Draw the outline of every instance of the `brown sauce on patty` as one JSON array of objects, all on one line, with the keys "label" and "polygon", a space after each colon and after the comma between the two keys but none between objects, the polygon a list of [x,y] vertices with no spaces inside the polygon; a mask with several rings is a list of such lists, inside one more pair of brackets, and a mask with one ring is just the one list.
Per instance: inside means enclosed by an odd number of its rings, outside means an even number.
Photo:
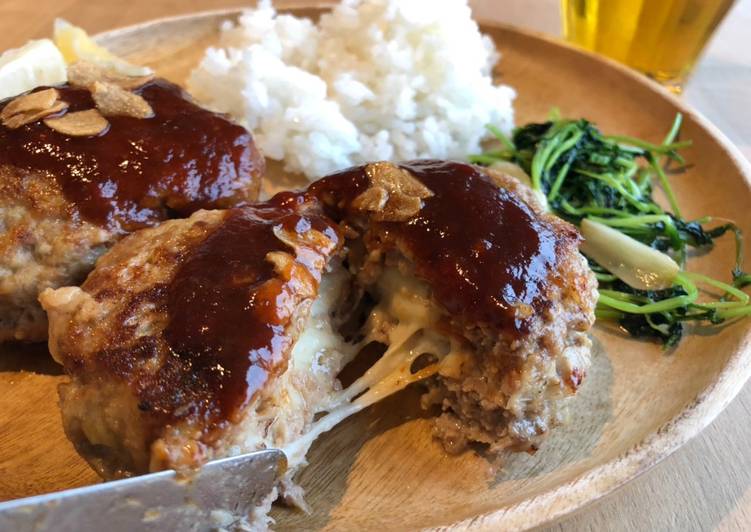
[{"label": "brown sauce on patty", "polygon": [[[238,415],[265,385],[285,370],[294,337],[294,317],[299,305],[309,303],[316,295],[324,263],[341,243],[336,222],[362,215],[349,209],[352,200],[369,187],[368,178],[361,166],[322,179],[303,193],[284,192],[265,202],[227,211],[225,219],[198,244],[181,257],[175,274],[163,294],[168,319],[164,334],[168,353],[153,389],[144,389],[139,396],[146,409],[162,412],[169,420],[195,416],[206,421],[206,443],[211,439],[211,428],[239,421]],[[538,312],[546,306],[544,291],[556,267],[558,243],[572,236],[556,234],[554,227],[513,194],[498,187],[477,168],[458,162],[415,161],[402,165],[433,192],[416,216],[403,222],[369,222],[372,229],[399,240],[416,267],[416,275],[431,284],[434,298],[449,314],[467,322],[501,327],[511,333],[524,331],[527,322],[517,308],[523,304]],[[278,237],[280,229],[305,241],[312,229],[327,236],[328,246],[305,245],[294,249]],[[278,271],[268,256],[280,251],[292,254],[299,269],[296,275]],[[332,207],[325,217],[317,199]]]},{"label": "brown sauce on patty", "polygon": [[[490,178],[472,165],[455,162],[424,160],[400,164],[435,194],[423,200],[423,206],[417,215],[404,222],[369,222],[400,242],[415,265],[415,273],[431,286],[435,300],[452,316],[459,317],[464,321],[500,327],[508,331],[520,333],[527,329],[526,318],[546,307],[544,291],[556,268],[558,242],[571,236],[557,234],[552,225],[511,192],[497,187]],[[351,212],[351,201],[369,187],[369,180],[364,167],[356,167],[328,177],[312,185],[311,192],[335,207],[331,215],[339,219]]]},{"label": "brown sauce on patty", "polygon": [[[251,133],[217,114],[195,105],[179,87],[164,80],[155,80],[136,90],[153,108],[155,116],[147,119],[118,116],[106,117],[111,126],[97,137],[73,137],[56,132],[39,121],[12,130],[0,124],[0,165],[11,165],[25,170],[47,172],[57,180],[66,198],[73,204],[84,219],[117,232],[129,232],[174,216],[185,216],[201,208],[218,208],[231,206],[244,199],[255,200],[264,160],[255,148]],[[68,112],[94,109],[95,105],[88,90],[64,86],[58,88],[61,99],[69,104]]]},{"label": "brown sauce on patty", "polygon": [[[164,334],[169,346],[199,387],[200,409],[209,412],[210,422],[236,421],[232,416],[242,409],[265,383],[286,368],[286,358],[294,338],[288,329],[299,304],[307,298],[300,295],[313,288],[316,294],[323,264],[319,262],[339,245],[339,237],[335,224],[322,215],[317,208],[305,207],[303,194],[281,193],[268,202],[229,211],[226,220],[184,259],[168,289],[167,306],[169,321]],[[305,239],[313,229],[326,236],[326,249],[304,246],[296,252],[274,235],[280,228]],[[279,251],[296,256],[297,272],[278,272],[267,258],[268,253]]]}]

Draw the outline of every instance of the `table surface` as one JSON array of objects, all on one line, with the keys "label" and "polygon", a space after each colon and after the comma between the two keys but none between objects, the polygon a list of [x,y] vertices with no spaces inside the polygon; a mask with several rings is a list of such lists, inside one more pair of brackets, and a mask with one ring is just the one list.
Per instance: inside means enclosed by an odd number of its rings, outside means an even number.
[{"label": "table surface", "polygon": [[[751,416],[751,383],[741,393],[710,427],[652,470],[599,502],[564,520],[547,530],[625,530],[751,530]],[[684,98],[702,112],[751,158],[751,37],[751,0],[739,0],[713,39],[687,88]],[[236,0],[130,0],[123,2],[112,0],[0,0],[0,50],[21,45],[30,38],[49,36],[53,18],[61,16],[93,33],[158,17],[209,9],[247,5]],[[560,31],[558,0],[471,0],[478,18],[499,20],[557,35]],[[279,6],[306,3],[306,0],[276,0]]]}]

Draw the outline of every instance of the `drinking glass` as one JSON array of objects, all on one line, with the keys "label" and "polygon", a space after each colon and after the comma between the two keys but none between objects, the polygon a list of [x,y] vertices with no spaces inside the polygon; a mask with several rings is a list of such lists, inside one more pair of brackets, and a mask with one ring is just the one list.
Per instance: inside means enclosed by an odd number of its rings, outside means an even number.
[{"label": "drinking glass", "polygon": [[664,85],[674,92],[680,93],[703,48],[732,5],[735,0],[562,0],[563,27],[566,39],[582,47],[608,56],[640,71]]}]

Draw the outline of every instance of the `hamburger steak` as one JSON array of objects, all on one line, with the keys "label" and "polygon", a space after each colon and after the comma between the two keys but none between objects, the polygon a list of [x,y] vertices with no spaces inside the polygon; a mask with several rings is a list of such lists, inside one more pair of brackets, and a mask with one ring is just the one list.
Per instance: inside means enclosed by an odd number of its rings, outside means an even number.
[{"label": "hamburger steak", "polygon": [[[437,405],[441,411],[434,433],[448,451],[459,452],[471,441],[488,445],[492,451],[534,450],[563,416],[565,399],[575,393],[590,365],[590,342],[586,334],[594,320],[596,282],[578,248],[580,237],[573,226],[541,211],[532,193],[514,179],[466,164],[440,161],[417,161],[401,164],[373,163],[328,176],[301,193],[281,193],[268,201],[226,211],[199,211],[187,219],[169,221],[126,237],[104,255],[82,286],[47,290],[39,297],[50,318],[50,350],[71,378],[60,390],[65,429],[77,448],[105,478],[170,468],[189,469],[216,458],[266,447],[283,448],[291,465],[281,491],[290,500],[302,503],[291,479],[315,438],[348,416],[420,379],[425,382],[424,406]],[[351,384],[343,388],[336,375],[363,350],[380,346],[383,355]]]},{"label": "hamburger steak", "polygon": [[[225,208],[257,199],[265,162],[255,147],[250,132],[219,115],[196,106],[180,88],[164,80],[153,80],[135,90],[153,109],[153,117],[107,116],[108,128],[96,136],[75,136],[54,130],[39,119],[18,127],[0,123],[0,342],[11,340],[38,341],[47,338],[47,318],[36,300],[44,288],[79,284],[93,267],[97,258],[127,233],[176,217],[184,217],[201,208]],[[90,89],[65,85],[56,89],[60,101],[67,105],[67,115],[96,108]],[[0,103],[0,113],[15,102],[16,98]]]},{"label": "hamburger steak", "polygon": [[439,161],[415,161],[396,166],[386,163],[372,164],[339,173],[313,184],[310,190],[324,202],[328,214],[347,227],[350,271],[356,276],[358,285],[382,299],[370,317],[370,336],[391,346],[411,334],[403,349],[412,349],[410,343],[420,331],[442,339],[444,353],[423,351],[443,358],[434,365],[435,376],[427,380],[429,391],[423,398],[424,405],[438,404],[443,412],[436,422],[435,432],[448,451],[460,452],[471,441],[488,444],[492,450],[512,449],[533,451],[563,416],[562,400],[576,391],[589,368],[591,342],[586,334],[594,322],[594,308],[597,300],[596,279],[578,249],[580,237],[573,225],[542,211],[535,194],[514,178],[467,164]]}]

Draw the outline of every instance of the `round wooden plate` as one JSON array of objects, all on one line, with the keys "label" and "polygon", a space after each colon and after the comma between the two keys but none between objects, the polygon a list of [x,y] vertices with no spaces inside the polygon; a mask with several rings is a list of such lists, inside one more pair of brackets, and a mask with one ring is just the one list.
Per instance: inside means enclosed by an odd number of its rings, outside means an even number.
[{"label": "round wooden plate", "polygon": [[[417,392],[408,390],[354,417],[319,439],[309,456],[310,466],[299,476],[313,513],[308,515],[282,508],[275,509],[276,529],[397,530],[437,527],[453,529],[525,529],[548,522],[599,498],[648,469],[699,432],[728,404],[751,374],[751,319],[719,328],[694,330],[675,350],[666,353],[658,346],[628,339],[612,328],[596,327],[594,365],[574,403],[569,424],[553,433],[538,454],[511,456],[499,471],[480,453],[448,457],[430,437],[430,420],[418,408]],[[507,27],[484,25],[503,54],[498,71],[499,79],[517,88],[517,123],[543,119],[553,106],[566,116],[590,118],[605,130],[660,141],[678,110],[686,115],[682,137],[694,140],[685,155],[693,167],[672,178],[685,215],[690,218],[710,214],[736,220],[742,229],[751,230],[751,169],[746,161],[718,130],[679,101],[652,83],[618,65],[551,40]],[[62,379],[41,348],[38,352],[6,353],[0,363],[0,409],[5,415],[0,431],[0,499],[20,497],[98,481],[63,436],[57,409],[55,388]],[[159,74],[182,84],[208,45],[216,41],[220,22],[237,16],[236,10],[160,20],[99,35],[99,41],[130,60],[155,67]],[[726,237],[713,252],[691,259],[690,269],[728,279],[732,265],[733,241]],[[297,11],[315,17],[318,9]]]}]

